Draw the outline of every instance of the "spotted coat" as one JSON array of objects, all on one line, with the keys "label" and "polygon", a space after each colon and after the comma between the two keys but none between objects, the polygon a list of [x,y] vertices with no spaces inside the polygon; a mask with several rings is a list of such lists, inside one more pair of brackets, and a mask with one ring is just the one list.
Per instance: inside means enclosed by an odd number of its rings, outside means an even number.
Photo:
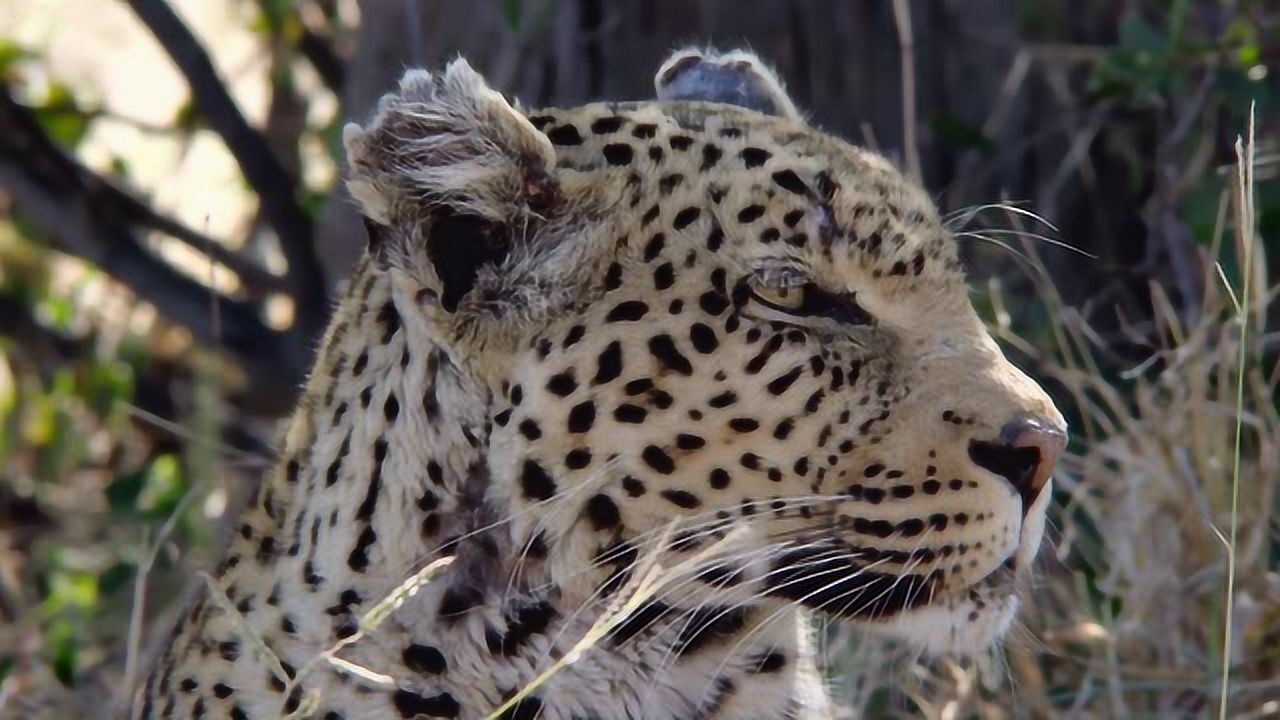
[{"label": "spotted coat", "polygon": [[[782,93],[759,105],[771,116],[725,103],[703,76],[681,76],[707,55],[676,55],[659,74],[659,101],[595,104],[567,110],[516,111],[461,60],[440,76],[411,71],[367,126],[347,129],[351,190],[368,221],[369,249],[346,286],[273,469],[213,577],[168,638],[133,707],[138,718],[485,718],[559,660],[562,667],[503,713],[503,718],[818,718],[832,713],[809,646],[808,620],[815,611],[890,633],[936,653],[980,651],[1001,636],[1017,608],[1014,579],[1034,555],[1041,536],[1052,440],[1061,436],[1062,419],[1042,391],[1002,357],[969,303],[954,244],[927,197],[880,157],[807,127]],[[765,93],[781,86],[749,55],[738,53],[713,66],[751,74]],[[405,580],[445,556],[453,562],[420,586],[386,601]],[[594,629],[604,631],[585,649],[575,646]]]}]

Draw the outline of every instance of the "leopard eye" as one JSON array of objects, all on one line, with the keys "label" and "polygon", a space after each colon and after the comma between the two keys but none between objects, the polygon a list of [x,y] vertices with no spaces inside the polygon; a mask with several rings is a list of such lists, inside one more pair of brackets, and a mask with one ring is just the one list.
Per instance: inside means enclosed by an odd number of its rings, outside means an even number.
[{"label": "leopard eye", "polygon": [[792,286],[771,286],[760,283],[753,283],[752,293],[755,300],[769,308],[783,312],[796,313],[804,306],[807,286],[802,285]]},{"label": "leopard eye", "polygon": [[849,325],[874,325],[875,319],[858,304],[854,293],[832,293],[811,282],[788,286],[770,286],[760,282],[753,282],[751,288],[754,301],[774,311],[801,318],[823,318]]}]

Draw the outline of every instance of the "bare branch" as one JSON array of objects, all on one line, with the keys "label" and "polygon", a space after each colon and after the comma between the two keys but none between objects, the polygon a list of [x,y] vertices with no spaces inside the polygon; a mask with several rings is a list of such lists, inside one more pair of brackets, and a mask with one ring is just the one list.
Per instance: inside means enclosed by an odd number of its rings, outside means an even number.
[{"label": "bare branch", "polygon": [[250,185],[259,196],[263,215],[276,233],[289,266],[287,282],[297,303],[300,323],[313,331],[324,317],[306,317],[315,313],[309,309],[325,305],[315,301],[327,295],[322,270],[315,253],[310,219],[297,201],[294,185],[287,171],[272,152],[263,135],[248,123],[232,98],[203,46],[165,0],[128,0],[130,7],[151,32],[185,77],[191,91],[194,105],[208,124],[223,140]]},{"label": "bare branch", "polygon": [[903,137],[903,154],[907,171],[911,179],[919,183],[923,181],[922,172],[916,137],[916,90],[914,56],[914,36],[912,27],[910,10],[906,0],[894,0],[893,8],[900,51]]},{"label": "bare branch", "polygon": [[[254,383],[264,384],[265,399],[284,408],[291,401],[293,384],[280,379],[301,378],[308,360],[305,340],[266,327],[257,305],[237,298],[220,297],[221,335],[211,319],[208,302],[214,290],[180,272],[148,250],[133,232],[135,224],[168,224],[137,210],[138,203],[72,160],[45,135],[28,110],[15,101],[0,84],[0,184],[23,213],[54,240],[60,250],[87,260],[123,283],[143,299],[153,304],[166,318],[189,329],[196,340],[225,349],[242,364]],[[184,231],[187,242],[200,237],[191,231]]]},{"label": "bare branch", "polygon": [[297,45],[299,51],[313,67],[326,87],[341,98],[345,87],[346,64],[343,58],[337,53],[329,39],[310,29],[304,29],[299,37]]}]

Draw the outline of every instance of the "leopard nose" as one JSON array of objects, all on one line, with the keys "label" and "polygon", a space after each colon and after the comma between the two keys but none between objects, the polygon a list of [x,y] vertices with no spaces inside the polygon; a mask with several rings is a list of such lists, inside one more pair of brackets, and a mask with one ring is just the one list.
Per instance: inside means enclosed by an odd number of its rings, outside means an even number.
[{"label": "leopard nose", "polygon": [[971,460],[980,467],[1007,479],[1020,495],[1024,513],[1031,507],[1049,480],[1052,471],[1066,444],[1066,433],[1058,424],[1041,418],[1021,418],[1005,424],[995,441],[970,441],[969,452]]}]

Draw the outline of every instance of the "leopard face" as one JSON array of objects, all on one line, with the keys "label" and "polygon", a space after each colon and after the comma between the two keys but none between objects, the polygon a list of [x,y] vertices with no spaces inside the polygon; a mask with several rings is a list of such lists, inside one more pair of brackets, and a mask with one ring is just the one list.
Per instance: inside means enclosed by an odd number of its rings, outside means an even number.
[{"label": "leopard face", "polygon": [[971,305],[955,244],[928,198],[884,160],[800,123],[720,103],[680,100],[523,112],[513,109],[462,62],[440,78],[410,75],[368,128],[348,131],[353,193],[370,219],[374,259],[389,269],[405,331],[439,347],[485,400],[480,442],[487,443],[484,501],[501,518],[505,541],[522,555],[546,558],[542,578],[569,607],[599,602],[626,581],[628,568],[661,536],[675,555],[733,537],[688,592],[719,592],[739,603],[804,607],[897,635],[933,651],[977,652],[1003,635],[1017,609],[1015,578],[1028,567],[1041,541],[1052,466],[1065,441],[1065,423],[1046,393],[1004,358]]}]

